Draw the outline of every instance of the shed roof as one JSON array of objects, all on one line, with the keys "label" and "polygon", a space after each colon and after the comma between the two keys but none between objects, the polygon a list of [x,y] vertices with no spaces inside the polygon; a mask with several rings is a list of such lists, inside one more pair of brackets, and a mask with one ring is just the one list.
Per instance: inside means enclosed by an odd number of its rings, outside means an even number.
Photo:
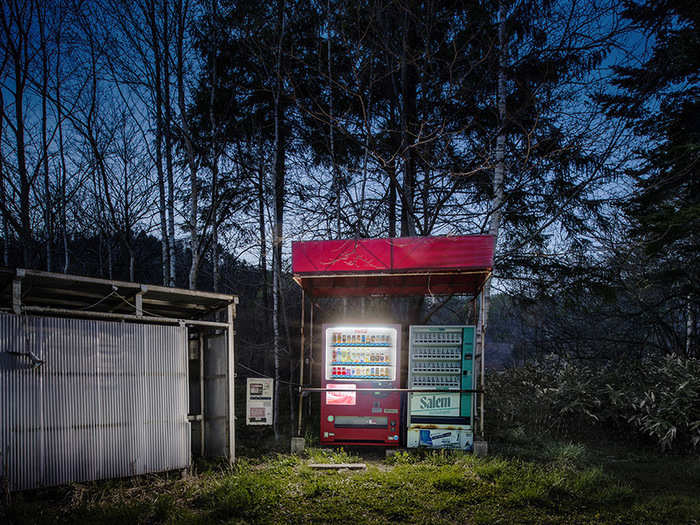
[{"label": "shed roof", "polygon": [[308,293],[317,297],[368,296],[377,295],[402,296],[423,295],[477,294],[493,269],[494,237],[489,235],[471,235],[467,236],[417,237],[315,241],[298,241],[292,243],[292,264],[295,281]]},{"label": "shed roof", "polygon": [[132,282],[105,279],[27,269],[0,268],[0,304],[13,309],[13,281],[21,281],[21,309],[28,311],[37,311],[41,308],[79,312],[103,313],[102,317],[137,314],[137,303],[141,303],[139,315],[144,317],[189,320],[205,319],[215,312],[225,309],[229,304],[237,303],[237,297],[233,295],[144,284]]}]

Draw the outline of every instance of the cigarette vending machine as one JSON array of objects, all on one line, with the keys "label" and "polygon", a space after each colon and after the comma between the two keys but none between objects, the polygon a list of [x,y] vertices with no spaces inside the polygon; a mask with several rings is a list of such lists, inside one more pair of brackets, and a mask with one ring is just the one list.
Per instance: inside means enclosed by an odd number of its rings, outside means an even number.
[{"label": "cigarette vending machine", "polygon": [[407,447],[449,448],[471,450],[473,446],[473,394],[458,392],[465,389],[474,389],[473,359],[475,347],[475,326],[411,326],[409,333],[409,367],[408,380],[410,389],[438,390],[438,392],[409,392],[407,412]]},{"label": "cigarette vending machine", "polygon": [[355,391],[366,388],[398,388],[400,381],[400,325],[363,326],[323,325],[323,366],[322,387],[329,390],[322,393],[321,414],[321,444],[399,446],[399,439],[401,392],[373,391]]}]

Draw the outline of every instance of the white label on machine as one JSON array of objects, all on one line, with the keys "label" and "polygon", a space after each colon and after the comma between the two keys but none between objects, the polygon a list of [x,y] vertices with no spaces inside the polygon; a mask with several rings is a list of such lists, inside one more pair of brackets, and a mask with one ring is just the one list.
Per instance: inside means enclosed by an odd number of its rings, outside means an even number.
[{"label": "white label on machine", "polygon": [[440,416],[460,416],[460,400],[459,393],[427,393],[425,394],[411,394],[410,399],[410,411],[411,415]]},{"label": "white label on machine", "polygon": [[356,405],[356,392],[352,391],[348,391],[349,389],[354,390],[357,386],[351,383],[341,384],[330,384],[330,383],[325,386],[329,389],[341,389],[345,391],[334,392],[330,391],[326,391],[326,405]]},{"label": "white label on machine", "polygon": [[273,388],[273,379],[269,378],[247,378],[247,382],[246,425],[272,425]]}]

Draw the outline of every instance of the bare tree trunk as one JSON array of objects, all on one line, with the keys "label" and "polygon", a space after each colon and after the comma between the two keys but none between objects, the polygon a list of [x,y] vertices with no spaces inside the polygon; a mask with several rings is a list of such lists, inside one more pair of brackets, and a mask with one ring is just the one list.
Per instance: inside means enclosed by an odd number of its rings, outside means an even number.
[{"label": "bare tree trunk", "polygon": [[280,0],[278,7],[278,40],[275,71],[276,75],[273,106],[274,118],[274,141],[273,168],[274,208],[273,239],[273,337],[274,377],[275,381],[273,427],[275,438],[278,441],[280,436],[279,417],[280,353],[281,355],[280,322],[281,266],[283,223],[285,153],[284,140],[281,125],[282,112],[280,102],[282,86],[281,57],[285,27],[284,0]]},{"label": "bare tree trunk", "polygon": [[[505,152],[505,133],[504,128],[506,116],[505,85],[505,10],[503,2],[499,2],[499,10],[498,39],[499,43],[497,100],[499,121],[499,128],[495,153],[495,164],[493,184],[493,198],[491,202],[491,214],[488,231],[497,241],[500,225],[504,192]],[[486,327],[490,305],[491,280],[488,280],[484,288],[484,303],[482,324]]]},{"label": "bare tree trunk", "polygon": [[61,174],[60,181],[61,195],[60,193],[61,205],[60,210],[64,260],[63,263],[63,274],[67,273],[69,266],[69,255],[68,244],[66,203],[67,175],[67,168],[64,145],[63,132],[63,110],[61,96],[61,37],[62,33],[60,25],[56,38],[57,47],[56,51],[57,55],[56,60],[55,76],[56,80],[56,97],[57,119],[59,146],[60,166]]},{"label": "bare tree trunk", "polygon": [[388,233],[390,238],[396,237],[396,211],[397,199],[396,176],[396,168],[395,161],[392,159],[388,168],[389,172],[389,195],[388,201],[389,209],[388,213],[389,227]]},{"label": "bare tree trunk", "polygon": [[185,148],[185,156],[190,175],[190,198],[189,223],[191,258],[191,263],[188,280],[189,289],[196,289],[200,262],[198,224],[198,194],[197,167],[194,150],[191,140],[189,125],[187,118],[187,110],[185,96],[185,58],[184,54],[186,21],[189,9],[189,0],[176,0],[175,15],[177,20],[176,27],[176,78],[181,138]]},{"label": "bare tree trunk", "polygon": [[331,11],[330,0],[327,0],[327,26],[326,30],[327,44],[327,68],[329,96],[329,147],[333,180],[333,184],[335,192],[336,238],[340,238],[341,234],[341,217],[342,205],[341,207],[342,194],[341,183],[335,159],[334,144],[334,103],[333,92],[332,69],[331,63],[332,57],[331,48],[332,50],[331,25]]},{"label": "bare tree trunk", "polygon": [[160,49],[160,38],[156,20],[155,5],[154,0],[149,0],[147,5],[148,15],[148,22],[151,33],[151,40],[150,44],[153,52],[154,78],[156,131],[155,132],[156,165],[159,194],[159,210],[161,241],[162,273],[162,284],[167,287],[170,283],[170,257],[166,210],[167,206],[166,201],[165,176],[163,172],[163,131],[164,127],[163,118],[162,60]]},{"label": "bare tree trunk", "polygon": [[415,27],[411,19],[411,14],[408,8],[404,8],[403,39],[401,58],[401,76],[402,96],[401,121],[402,147],[404,162],[404,172],[401,213],[401,236],[415,236],[415,227],[413,209],[416,173],[415,153],[411,144],[415,141],[414,132],[416,117],[416,79],[415,66],[411,57],[412,52],[415,46]]},{"label": "bare tree trunk", "polygon": [[168,285],[174,288],[176,279],[175,231],[174,220],[174,190],[172,138],[170,130],[172,123],[172,108],[170,92],[170,29],[168,21],[169,2],[163,2],[163,54],[162,58],[163,66],[163,98],[165,113],[164,131],[167,184],[167,200],[168,244],[169,277]]},{"label": "bare tree trunk", "polygon": [[[3,249],[3,266],[9,266],[9,229],[7,216],[9,212],[7,208],[7,198],[6,194],[4,169],[5,161],[2,148],[3,144],[3,136],[5,114],[4,113],[4,100],[1,88],[0,91],[0,211],[2,215]],[[3,68],[0,68],[1,73]]]},{"label": "bare tree trunk", "polygon": [[[17,166],[19,178],[19,193],[20,200],[19,221],[15,221],[22,246],[22,255],[21,264],[26,267],[30,265],[32,240],[30,206],[31,181],[27,170],[25,142],[24,95],[31,60],[29,51],[30,33],[35,6],[34,2],[25,2],[22,6],[17,3],[10,3],[8,11],[4,8],[0,9],[0,18],[4,32],[6,53],[8,54],[14,69],[14,91],[15,121],[14,126]],[[4,213],[5,217],[9,220],[9,213]],[[12,31],[16,28],[16,36]],[[10,15],[9,21],[6,14]]]},{"label": "bare tree trunk", "polygon": [[42,64],[41,87],[41,130],[43,165],[44,191],[44,218],[46,234],[46,267],[47,271],[52,271],[52,234],[51,230],[52,214],[51,195],[49,173],[49,158],[47,134],[47,122],[48,116],[47,112],[48,94],[48,55],[46,37],[46,6],[42,6],[38,11],[38,17],[40,36],[40,51]]},{"label": "bare tree trunk", "polygon": [[218,166],[219,157],[217,141],[217,125],[214,108],[217,82],[216,57],[216,53],[218,48],[218,33],[216,24],[217,10],[217,0],[211,0],[209,8],[210,23],[209,62],[210,87],[209,108],[210,134],[210,157],[212,176],[212,192],[211,201],[213,220],[212,240],[213,244],[212,249],[212,265],[213,283],[214,291],[218,291],[219,281],[218,225],[218,220],[219,214],[215,208],[215,204],[218,182],[219,164]]},{"label": "bare tree trunk", "polygon": [[260,237],[260,249],[259,266],[262,277],[262,299],[265,315],[261,318],[265,320],[269,309],[268,292],[267,253],[266,225],[265,222],[265,187],[264,164],[264,158],[261,153],[258,174],[258,221]]}]

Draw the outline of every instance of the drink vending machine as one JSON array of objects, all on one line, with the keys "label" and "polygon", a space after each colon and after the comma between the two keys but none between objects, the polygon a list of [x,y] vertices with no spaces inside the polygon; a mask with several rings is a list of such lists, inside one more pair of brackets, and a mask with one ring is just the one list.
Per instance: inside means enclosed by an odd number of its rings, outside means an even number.
[{"label": "drink vending machine", "polygon": [[473,359],[475,347],[475,326],[411,326],[409,332],[409,359],[408,382],[411,389],[436,390],[440,392],[411,392],[408,397],[407,418],[407,447],[450,448],[471,450],[473,446],[473,393],[452,392],[467,389],[474,389]]},{"label": "drink vending machine", "polygon": [[370,391],[354,391],[365,388],[398,388],[400,383],[400,325],[365,326],[323,325],[323,364],[322,387],[329,390],[322,393],[321,412],[321,443],[341,445],[370,445],[399,446],[399,436],[401,396],[400,392]]}]

